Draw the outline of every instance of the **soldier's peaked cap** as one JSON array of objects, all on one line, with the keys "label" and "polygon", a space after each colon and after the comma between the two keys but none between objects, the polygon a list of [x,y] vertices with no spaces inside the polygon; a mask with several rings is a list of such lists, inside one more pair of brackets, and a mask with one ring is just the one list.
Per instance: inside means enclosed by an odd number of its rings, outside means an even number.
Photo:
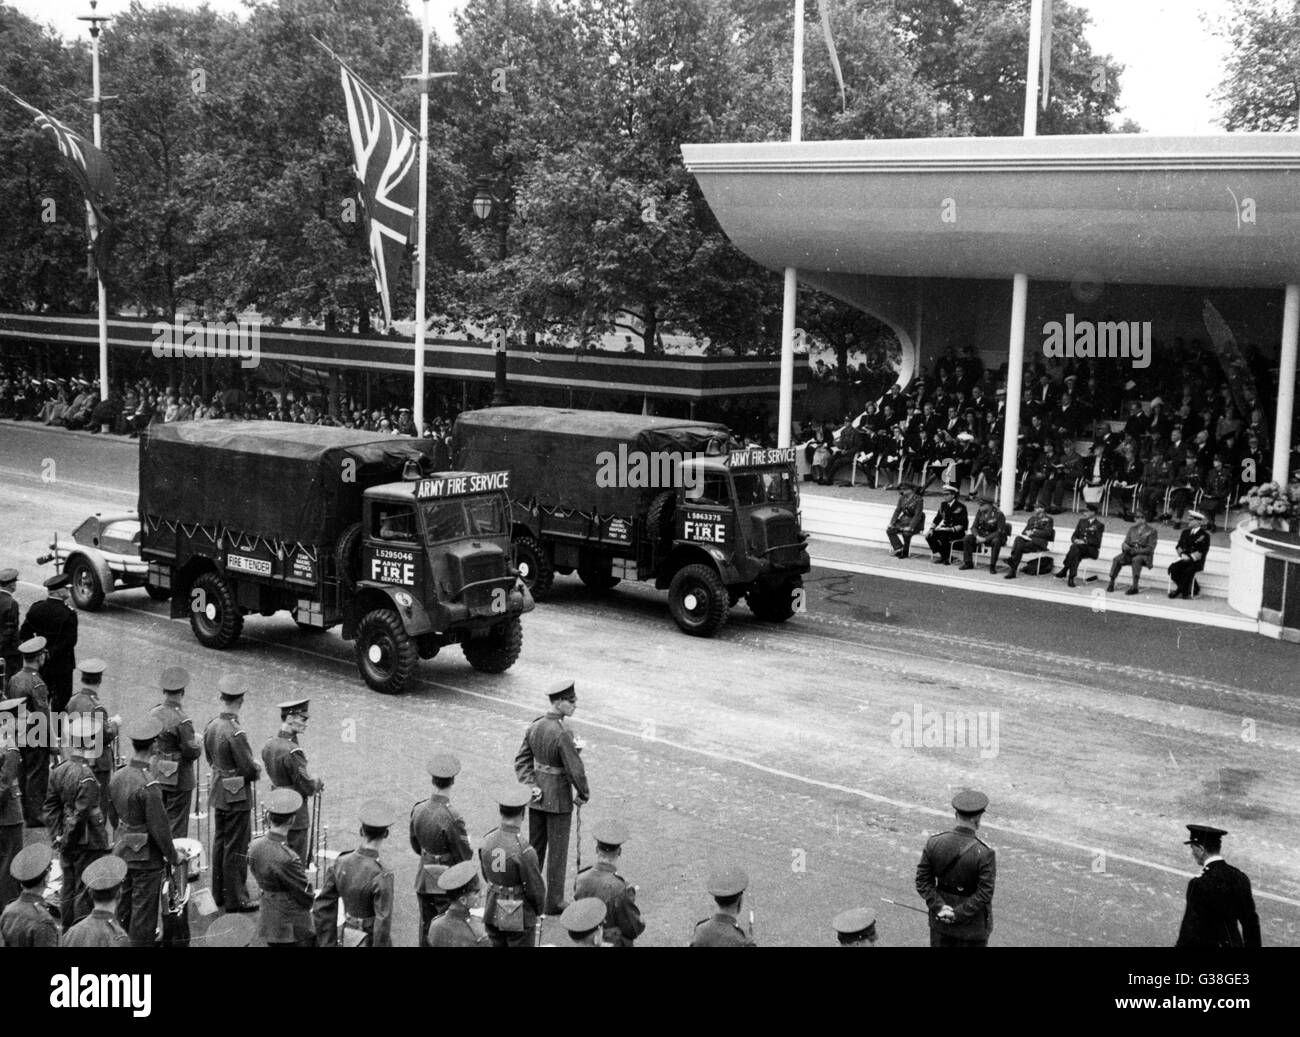
[{"label": "soldier's peaked cap", "polygon": [[14,879],[21,883],[36,879],[50,867],[52,856],[51,844],[39,841],[28,846],[15,856],[9,869]]},{"label": "soldier's peaked cap", "polygon": [[437,881],[440,889],[452,895],[459,895],[464,890],[477,882],[479,873],[477,864],[472,860],[467,860],[454,865],[446,870],[439,876]]},{"label": "soldier's peaked cap", "polygon": [[45,650],[47,642],[45,638],[41,636],[35,636],[23,642],[19,646],[19,652],[25,655],[35,655]]},{"label": "soldier's peaked cap", "polygon": [[452,779],[461,771],[461,761],[454,754],[444,751],[433,752],[427,763],[426,768],[431,777],[442,779]]},{"label": "soldier's peaked cap", "polygon": [[126,737],[133,742],[151,742],[159,737],[163,730],[162,722],[151,715],[146,715],[135,720],[126,728]]},{"label": "soldier's peaked cap", "polygon": [[303,804],[304,800],[300,793],[288,787],[273,789],[266,797],[266,805],[269,812],[284,815],[296,813]]},{"label": "soldier's peaked cap", "polygon": [[297,713],[307,713],[310,701],[309,697],[295,700],[289,700],[278,704],[277,707],[283,716],[291,715]]},{"label": "soldier's peaked cap", "polygon": [[843,941],[853,941],[874,937],[875,915],[866,908],[853,908],[842,912],[833,918],[832,925]]},{"label": "soldier's peaked cap", "polygon": [[1227,831],[1216,827],[1198,824],[1186,824],[1189,834],[1189,839],[1185,841],[1184,845],[1197,845],[1204,846],[1208,843],[1216,842],[1228,833]]},{"label": "soldier's peaked cap", "polygon": [[626,825],[616,820],[603,820],[593,826],[593,834],[597,843],[610,846],[617,847],[628,841],[630,833]]},{"label": "soldier's peaked cap", "polygon": [[97,675],[102,675],[108,666],[104,660],[96,658],[90,658],[82,661],[78,667],[83,676],[88,675],[92,676]]},{"label": "soldier's peaked cap", "polygon": [[176,665],[163,669],[160,679],[160,686],[162,691],[167,692],[184,691],[190,681],[190,674],[183,668]]},{"label": "soldier's peaked cap", "polygon": [[215,920],[205,933],[204,940],[208,947],[246,947],[250,945],[255,934],[257,926],[251,918],[243,914],[223,915]]},{"label": "soldier's peaked cap", "polygon": [[220,697],[224,699],[234,699],[243,698],[246,693],[246,689],[242,681],[237,676],[228,674],[220,678],[218,682]]},{"label": "soldier's peaked cap", "polygon": [[707,891],[713,897],[726,899],[735,897],[744,892],[748,885],[749,879],[745,871],[739,868],[728,868],[713,872],[709,877]]},{"label": "soldier's peaked cap", "polygon": [[558,698],[576,698],[575,684],[573,680],[563,680],[557,682],[550,687],[546,693],[549,699],[554,700]]},{"label": "soldier's peaked cap", "polygon": [[586,897],[573,902],[561,914],[560,920],[565,929],[574,934],[587,933],[601,926],[606,916],[607,910],[604,901],[597,897]]},{"label": "soldier's peaked cap", "polygon": [[369,828],[390,828],[395,822],[395,813],[388,804],[377,800],[371,800],[362,804],[359,813],[359,819],[362,825]]},{"label": "soldier's peaked cap", "polygon": [[516,783],[503,786],[497,795],[497,801],[501,808],[518,809],[529,805],[532,799],[530,790],[521,784]]},{"label": "soldier's peaked cap", "polygon": [[126,876],[128,868],[124,859],[114,854],[108,854],[97,859],[84,869],[83,880],[87,888],[93,891],[107,891],[121,884]]},{"label": "soldier's peaked cap", "polygon": [[50,577],[43,581],[44,588],[52,590],[66,587],[71,581],[71,576],[67,573],[61,573]]},{"label": "soldier's peaked cap", "polygon": [[951,801],[953,809],[964,814],[973,814],[980,813],[986,810],[989,802],[988,797],[980,791],[967,790],[958,793]]},{"label": "soldier's peaked cap", "polygon": [[0,569],[0,584],[10,583],[18,580],[19,576],[18,570],[12,568]]}]

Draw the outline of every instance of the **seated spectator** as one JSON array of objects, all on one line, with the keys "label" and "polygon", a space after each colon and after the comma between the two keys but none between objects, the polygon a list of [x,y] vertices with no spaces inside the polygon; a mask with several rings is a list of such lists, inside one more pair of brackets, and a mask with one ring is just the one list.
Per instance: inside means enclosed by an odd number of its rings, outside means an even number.
[{"label": "seated spectator", "polygon": [[1008,533],[1008,525],[1004,514],[990,498],[983,498],[970,530],[962,540],[963,552],[963,563],[959,568],[964,571],[974,569],[973,553],[977,545],[988,545],[990,552],[989,572],[995,575],[1000,551],[1006,540]]},{"label": "seated spectator", "polygon": [[1055,538],[1054,522],[1042,505],[1037,505],[1027,521],[1023,533],[1014,540],[1010,560],[1010,568],[1004,579],[1015,579],[1022,557],[1026,554],[1040,553],[1048,550],[1048,546]]},{"label": "seated spectator", "polygon": [[901,559],[909,558],[911,540],[924,526],[924,494],[914,485],[907,483],[900,486],[900,497],[886,530],[887,535],[895,556]]},{"label": "seated spectator", "polygon": [[1233,472],[1225,466],[1226,457],[1222,454],[1216,454],[1204,481],[1200,502],[1200,509],[1207,517],[1207,527],[1211,533],[1216,529],[1215,521],[1218,514],[1225,509],[1229,498],[1233,491]]},{"label": "seated spectator", "polygon": [[1151,447],[1151,453],[1142,467],[1140,508],[1143,513],[1154,517],[1162,513],[1165,495],[1172,481],[1171,466],[1160,440],[1154,440]]},{"label": "seated spectator", "polygon": [[1141,520],[1131,527],[1126,536],[1119,553],[1112,562],[1107,592],[1114,592],[1116,580],[1121,569],[1126,566],[1131,567],[1132,581],[1130,588],[1125,591],[1126,595],[1135,595],[1139,593],[1139,578],[1142,569],[1152,567],[1154,554],[1158,540],[1158,532],[1151,523],[1153,517],[1150,512],[1144,512]]},{"label": "seated spectator", "polygon": [[46,402],[39,412],[38,419],[48,426],[65,426],[70,407],[66,390],[59,389],[57,397]]},{"label": "seated spectator", "polygon": [[166,398],[162,420],[166,423],[172,423],[176,421],[179,413],[179,405],[176,396],[171,396]]},{"label": "seated spectator", "polygon": [[1170,453],[1170,516],[1174,530],[1181,529],[1185,514],[1200,483],[1200,472],[1197,466],[1194,452],[1185,447],[1180,448],[1174,447]]},{"label": "seated spectator", "polygon": [[1169,575],[1175,586],[1168,594],[1169,598],[1191,598],[1194,587],[1196,574],[1203,570],[1210,546],[1210,534],[1206,526],[1206,515],[1197,509],[1188,512],[1189,528],[1183,531],[1176,546],[1177,560],[1169,566]]},{"label": "seated spectator", "polygon": [[970,463],[970,497],[977,498],[984,494],[991,494],[1000,480],[1000,457],[994,444],[988,439],[976,442]]},{"label": "seated spectator", "polygon": [[1085,506],[1090,513],[1078,522],[1071,539],[1071,545],[1066,555],[1061,568],[1056,574],[1057,579],[1067,578],[1069,587],[1075,587],[1079,563],[1084,559],[1094,559],[1098,557],[1105,526],[1097,517],[1098,504],[1089,503]]},{"label": "seated spectator", "polygon": [[75,430],[86,429],[90,424],[94,408],[100,399],[96,393],[91,392],[79,396],[78,399],[82,401],[79,406],[70,408],[67,418],[66,427]]},{"label": "seated spectator", "polygon": [[937,510],[926,539],[931,551],[934,564],[950,564],[953,544],[961,541],[965,537],[969,522],[967,510],[960,500],[959,489],[955,484],[944,485],[945,498]]}]

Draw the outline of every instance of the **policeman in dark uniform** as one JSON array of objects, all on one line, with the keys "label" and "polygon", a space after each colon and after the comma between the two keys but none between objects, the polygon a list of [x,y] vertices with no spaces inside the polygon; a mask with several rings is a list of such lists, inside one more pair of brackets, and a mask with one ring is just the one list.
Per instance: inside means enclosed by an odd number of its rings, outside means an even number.
[{"label": "policeman in dark uniform", "polygon": [[1007,525],[1005,516],[999,507],[989,498],[983,498],[970,532],[962,539],[963,555],[963,563],[959,568],[964,571],[974,569],[973,552],[978,542],[988,544],[990,551],[990,573],[996,573],[999,555],[1007,535]]},{"label": "policeman in dark uniform", "polygon": [[478,852],[482,872],[487,882],[484,921],[492,947],[527,947],[533,944],[535,927],[544,908],[546,889],[541,873],[537,852],[520,834],[524,810],[533,799],[529,789],[520,784],[506,786],[498,795],[500,824],[485,836]]},{"label": "policeman in dark uniform", "polygon": [[43,811],[52,846],[59,853],[61,869],[60,917],[64,933],[93,909],[84,878],[85,869],[100,858],[110,853],[104,812],[108,797],[101,801],[100,785],[91,762],[98,759],[98,741],[103,736],[94,714],[82,714],[73,718],[69,725],[69,743],[66,749],[67,758],[52,770]]},{"label": "policeman in dark uniform", "polygon": [[1168,568],[1169,575],[1175,586],[1169,593],[1169,598],[1191,598],[1196,574],[1203,570],[1210,546],[1210,535],[1206,527],[1206,515],[1198,510],[1190,510],[1186,513],[1191,525],[1181,533],[1176,547],[1177,559]]},{"label": "policeman in dark uniform", "polygon": [[213,896],[218,907],[234,913],[257,910],[257,903],[249,897],[246,886],[253,795],[252,786],[260,777],[261,765],[254,759],[247,735],[240,725],[239,712],[244,700],[244,688],[232,680],[223,678],[220,694],[224,711],[206,725],[203,741],[210,772],[209,808],[214,814],[214,832],[211,849],[212,863],[211,879]]},{"label": "policeman in dark uniform", "polygon": [[47,655],[40,674],[50,692],[50,707],[56,713],[64,711],[72,694],[72,677],[76,667],[75,648],[78,637],[77,613],[66,604],[71,577],[67,572],[47,578],[44,582],[48,597],[32,604],[20,629],[20,636],[24,639],[40,636],[47,641]]},{"label": "policeman in dark uniform", "polygon": [[489,947],[491,943],[486,927],[470,913],[479,900],[480,881],[477,864],[470,859],[451,866],[440,874],[437,881],[439,889],[447,901],[446,909],[433,920],[422,942],[425,947]]},{"label": "policeman in dark uniform", "polygon": [[[362,805],[360,815],[362,844],[354,851],[342,853],[327,871],[324,884],[317,897],[312,913],[318,946],[392,947],[391,929],[394,893],[393,872],[379,860],[380,850],[395,820],[393,811],[383,802],[371,801]],[[342,939],[339,935],[337,904],[341,899],[344,906],[345,917]]]},{"label": "policeman in dark uniform", "polygon": [[302,797],[291,788],[274,789],[266,798],[268,832],[251,843],[248,852],[248,865],[261,891],[258,933],[270,947],[311,947],[315,945],[310,911],[314,895],[302,860],[288,844],[288,834],[295,815],[302,803]]},{"label": "policeman in dark uniform", "polygon": [[1071,538],[1071,544],[1060,569],[1055,575],[1057,579],[1068,578],[1068,587],[1075,588],[1079,563],[1084,559],[1097,559],[1106,526],[1097,518],[1097,504],[1087,503],[1088,515],[1079,521]]},{"label": "policeman in dark uniform", "polygon": [[577,898],[561,915],[561,924],[567,930],[570,942],[567,946],[584,947],[601,947],[601,933],[606,914],[606,904],[598,897]]},{"label": "policeman in dark uniform", "polygon": [[413,807],[410,818],[409,837],[411,848],[421,857],[415,885],[420,911],[419,945],[425,947],[429,925],[449,904],[449,898],[438,883],[443,870],[472,858],[465,821],[450,803],[448,794],[461,767],[459,759],[450,752],[434,752],[427,765],[434,789],[432,796]]},{"label": "policeman in dark uniform", "polygon": [[64,933],[62,947],[91,948],[116,948],[128,945],[128,935],[116,919],[116,911],[122,883],[127,875],[127,864],[120,858],[112,853],[97,859],[84,870],[83,879],[93,905],[90,913]]},{"label": "policeman in dark uniform", "polygon": [[308,859],[311,818],[307,802],[324,789],[324,782],[309,773],[305,753],[298,741],[298,736],[305,732],[309,718],[309,698],[280,703],[281,727],[277,735],[266,743],[261,753],[266,775],[274,788],[293,788],[304,800],[289,832],[289,843],[307,867],[310,863]]},{"label": "policeman in dark uniform", "polygon": [[842,912],[835,917],[832,922],[840,946],[857,947],[871,947],[875,945],[878,938],[876,930],[874,914],[864,908],[854,908]]},{"label": "policeman in dark uniform", "polygon": [[515,760],[516,775],[521,783],[531,788],[532,801],[529,813],[529,837],[539,861],[544,861],[546,878],[546,915],[559,915],[565,907],[564,892],[568,850],[575,793],[579,808],[588,801],[590,793],[577,741],[563,721],[576,710],[576,694],[574,682],[565,680],[554,686],[547,693],[552,708],[529,726]]},{"label": "policeman in dark uniform", "polygon": [[965,538],[969,522],[968,511],[960,499],[959,487],[951,483],[944,486],[945,499],[938,507],[929,532],[925,538],[931,550],[934,564],[950,564],[953,545],[960,542]]},{"label": "policeman in dark uniform", "polygon": [[13,859],[10,869],[11,874],[23,890],[18,898],[6,906],[0,917],[0,938],[6,948],[29,947],[59,947],[59,928],[54,911],[43,899],[43,892],[47,883],[52,859],[51,849],[49,843],[37,842],[28,846]]},{"label": "policeman in dark uniform", "polygon": [[51,718],[49,692],[39,671],[43,667],[46,650],[46,638],[36,636],[26,640],[19,646],[23,659],[23,668],[10,680],[9,690],[11,697],[23,699],[27,710],[27,729],[29,736],[38,733],[40,724],[44,724],[44,733],[39,736],[40,745],[23,745],[20,750],[23,764],[23,809],[27,827],[38,828],[44,827],[41,811],[47,790],[51,755],[50,744]]},{"label": "policeman in dark uniform", "polygon": [[175,665],[163,670],[159,681],[164,700],[151,708],[150,715],[158,720],[163,728],[157,743],[155,767],[174,838],[184,838],[188,835],[191,812],[198,813],[195,792],[197,784],[196,763],[202,752],[192,721],[183,709],[184,696],[190,679],[189,672]]},{"label": "policeman in dark uniform", "polygon": [[713,917],[697,922],[690,947],[756,947],[756,942],[742,927],[739,920],[743,905],[743,897],[749,881],[746,873],[737,867],[712,873],[708,883],[708,892],[714,898],[717,909]]},{"label": "policeman in dark uniform", "polygon": [[1187,888],[1186,907],[1176,947],[1261,947],[1261,930],[1249,879],[1242,871],[1228,864],[1220,854],[1222,837],[1228,834],[1225,830],[1200,824],[1188,824],[1189,838],[1184,844],[1192,847],[1193,857],[1202,870],[1200,875],[1190,880]]},{"label": "policeman in dark uniform", "polygon": [[20,887],[10,872],[10,866],[23,847],[24,826],[22,786],[23,772],[21,754],[17,744],[17,713],[26,701],[20,697],[0,701],[0,908],[19,897]]},{"label": "policeman in dark uniform", "polygon": [[81,687],[66,705],[68,713],[92,717],[98,726],[101,746],[100,753],[90,764],[101,791],[100,803],[106,804],[108,783],[114,769],[114,745],[118,736],[121,719],[119,715],[109,716],[107,708],[100,703],[99,692],[106,666],[104,661],[96,658],[84,660],[79,667],[82,676]]},{"label": "policeman in dark uniform", "polygon": [[115,830],[115,853],[126,861],[128,869],[118,907],[118,921],[128,933],[132,947],[154,946],[156,940],[164,869],[178,862],[160,787],[151,769],[153,749],[162,728],[154,717],[146,716],[127,726],[125,734],[132,744],[133,755],[127,766],[116,771],[110,779],[108,813]]},{"label": "policeman in dark uniform", "polygon": [[18,649],[21,638],[19,633],[20,625],[20,607],[14,595],[19,575],[18,570],[11,568],[0,569],[0,659],[4,664],[4,682],[0,682],[0,695],[5,692],[4,683],[22,667],[22,656]]},{"label": "policeman in dark uniform", "polygon": [[917,868],[915,885],[918,893],[930,908],[931,947],[985,947],[994,927],[991,907],[995,884],[995,852],[977,836],[977,831],[988,804],[988,796],[976,791],[963,791],[951,800],[957,820],[953,830],[933,836],[927,841]]},{"label": "policeman in dark uniform", "polygon": [[609,946],[633,946],[635,940],[645,929],[636,901],[636,887],[629,885],[617,872],[617,864],[621,854],[621,847],[630,837],[626,826],[615,820],[605,820],[592,827],[596,842],[597,859],[595,864],[579,872],[575,896],[579,898],[597,897],[606,905],[607,911],[604,923],[603,944]]}]

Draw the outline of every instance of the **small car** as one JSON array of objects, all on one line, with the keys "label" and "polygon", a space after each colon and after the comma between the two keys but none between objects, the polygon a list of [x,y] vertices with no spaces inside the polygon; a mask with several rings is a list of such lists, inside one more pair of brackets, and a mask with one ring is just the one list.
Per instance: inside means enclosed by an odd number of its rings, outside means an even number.
[{"label": "small car", "polygon": [[71,577],[70,596],[79,610],[95,611],[102,607],[106,594],[121,589],[145,587],[152,600],[162,601],[170,597],[169,590],[146,586],[148,563],[140,558],[140,521],[137,515],[120,515],[105,517],[99,512],[75,529],[70,540],[60,540],[57,533],[48,553],[37,559],[37,565],[54,562],[59,572],[67,572]]}]

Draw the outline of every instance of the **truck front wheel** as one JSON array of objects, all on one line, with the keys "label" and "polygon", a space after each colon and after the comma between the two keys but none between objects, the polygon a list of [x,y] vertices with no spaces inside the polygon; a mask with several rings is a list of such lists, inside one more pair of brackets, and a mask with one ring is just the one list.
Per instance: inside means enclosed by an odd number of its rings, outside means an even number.
[{"label": "truck front wheel", "polygon": [[242,632],[243,618],[239,611],[233,592],[225,580],[215,572],[204,572],[193,581],[190,593],[190,621],[193,632],[197,640],[206,647],[223,650],[234,644]]},{"label": "truck front wheel", "polygon": [[418,663],[418,652],[415,642],[408,636],[396,612],[390,609],[377,609],[366,614],[360,621],[355,643],[355,651],[358,668],[364,680],[372,689],[385,694],[398,694],[404,691]]},{"label": "truck front wheel", "polygon": [[693,636],[712,637],[726,622],[729,605],[728,591],[716,570],[705,564],[691,564],[683,567],[674,575],[669,587],[669,609],[672,617],[682,631]]},{"label": "truck front wheel", "polygon": [[501,673],[510,668],[518,659],[522,646],[522,625],[520,618],[516,616],[494,627],[486,637],[465,641],[462,646],[466,659],[476,671],[487,673]]},{"label": "truck front wheel", "polygon": [[102,607],[105,596],[105,590],[95,569],[85,557],[78,557],[68,566],[67,571],[71,579],[70,594],[74,603],[79,610],[96,611]]},{"label": "truck front wheel", "polygon": [[543,601],[548,597],[552,587],[554,576],[554,568],[548,555],[536,539],[530,536],[521,536],[514,541],[517,566],[521,578],[536,601]]},{"label": "truck front wheel", "polygon": [[801,581],[797,579],[761,589],[756,587],[747,592],[746,601],[754,615],[761,620],[772,622],[784,622],[792,616],[795,610],[795,593],[801,586]]}]

